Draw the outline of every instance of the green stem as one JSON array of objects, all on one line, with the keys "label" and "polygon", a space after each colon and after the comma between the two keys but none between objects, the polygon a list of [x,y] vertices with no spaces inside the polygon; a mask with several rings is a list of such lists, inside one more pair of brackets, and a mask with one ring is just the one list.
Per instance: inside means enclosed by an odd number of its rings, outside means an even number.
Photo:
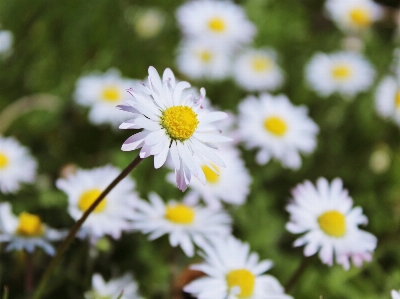
[{"label": "green stem", "polygon": [[4,291],[2,299],[3,298],[4,299],[8,299],[9,290],[7,286],[4,286]]},{"label": "green stem", "polygon": [[284,287],[286,292],[288,292],[293,288],[295,284],[300,278],[305,271],[306,269],[309,265],[312,259],[311,257],[303,257],[302,261],[301,262],[296,270],[292,275],[285,285]]},{"label": "green stem", "polygon": [[50,263],[40,281],[36,291],[34,295],[33,299],[37,299],[41,298],[45,288],[48,281],[52,275],[63,254],[66,250],[85,221],[92,212],[100,203],[113,188],[134,169],[143,159],[138,155],[109,185],[99,196],[85,212],[79,220],[75,224],[70,230],[67,236],[58,248],[56,254]]}]

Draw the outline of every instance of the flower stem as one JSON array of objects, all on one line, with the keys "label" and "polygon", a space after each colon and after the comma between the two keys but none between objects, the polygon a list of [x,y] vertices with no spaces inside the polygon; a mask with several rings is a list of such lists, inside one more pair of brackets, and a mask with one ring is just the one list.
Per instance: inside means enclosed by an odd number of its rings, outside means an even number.
[{"label": "flower stem", "polygon": [[33,253],[29,253],[28,251],[27,255],[26,266],[26,275],[25,286],[26,298],[29,299],[31,298],[33,289],[33,273],[34,269],[33,260]]},{"label": "flower stem", "polygon": [[296,270],[292,275],[285,285],[284,287],[286,292],[288,292],[293,288],[295,284],[300,278],[305,271],[306,269],[309,265],[312,259],[313,258],[307,257],[303,257],[302,261],[301,262]]},{"label": "flower stem", "polygon": [[99,196],[85,212],[82,216],[74,225],[70,230],[67,236],[58,248],[56,254],[50,263],[42,277],[35,293],[33,299],[37,299],[41,298],[45,288],[48,281],[52,275],[63,254],[66,250],[85,221],[92,212],[100,203],[113,188],[134,169],[143,159],[138,156],[108,185],[108,186]]}]

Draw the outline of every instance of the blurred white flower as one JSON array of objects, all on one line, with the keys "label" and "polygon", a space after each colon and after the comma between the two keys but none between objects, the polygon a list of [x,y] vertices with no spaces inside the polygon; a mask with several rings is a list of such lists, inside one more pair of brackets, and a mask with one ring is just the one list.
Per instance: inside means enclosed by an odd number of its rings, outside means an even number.
[{"label": "blurred white flower", "polygon": [[166,205],[156,193],[149,194],[150,203],[142,200],[137,203],[135,207],[135,211],[132,216],[133,220],[132,228],[146,234],[150,233],[149,238],[151,240],[157,239],[165,234],[169,234],[169,241],[172,247],[180,246],[187,256],[192,257],[194,254],[194,244],[201,246],[208,239],[222,237],[231,233],[231,218],[224,210],[212,209],[187,203],[185,198],[182,203],[171,200]]},{"label": "blurred white flower", "polygon": [[333,93],[337,92],[346,98],[351,98],[360,92],[365,91],[370,87],[373,82],[375,75],[375,71],[372,66],[361,54],[353,52],[337,52],[332,54],[318,53],[314,55],[306,67],[306,77],[310,87],[323,97],[327,97]]},{"label": "blurred white flower", "polygon": [[337,263],[342,265],[345,270],[350,269],[350,260],[356,267],[361,267],[364,261],[370,261],[372,258],[372,253],[376,247],[377,243],[376,237],[372,234],[359,229],[358,225],[364,225],[368,222],[367,217],[362,214],[362,209],[358,207],[353,208],[353,202],[347,191],[343,189],[343,182],[339,179],[334,179],[331,184],[324,178],[319,178],[315,187],[309,180],[296,186],[292,193],[293,198],[287,207],[287,210],[290,214],[290,221],[286,226],[287,230],[295,234],[306,233],[294,242],[294,246],[299,246],[306,245],[304,249],[304,255],[309,256],[313,255],[319,251],[319,257],[323,263],[332,266],[335,255]]},{"label": "blurred white flower", "polygon": [[392,299],[400,299],[400,292],[393,290],[391,292]]},{"label": "blurred white flower", "polygon": [[316,146],[316,135],[319,130],[318,126],[307,116],[308,111],[305,106],[296,107],[291,104],[288,98],[284,95],[273,96],[265,93],[261,94],[259,98],[252,96],[247,97],[239,105],[239,128],[240,140],[244,141],[247,148],[260,148],[256,156],[256,160],[258,164],[265,164],[272,158],[280,160],[284,166],[293,169],[297,169],[302,165],[300,153],[304,153],[308,154],[313,152]]},{"label": "blurred white flower", "polygon": [[150,8],[146,9],[141,9],[132,17],[134,21],[134,27],[136,32],[140,37],[148,39],[152,38],[158,35],[162,30],[165,23],[165,13],[157,8]]},{"label": "blurred white flower", "polygon": [[389,118],[393,120],[400,127],[400,81],[393,76],[386,76],[381,82],[378,86],[375,95],[375,106],[377,111],[379,115],[385,118]]},{"label": "blurred white flower", "polygon": [[249,245],[230,236],[225,238],[213,239],[210,245],[205,243],[202,247],[203,251],[201,254],[205,261],[201,264],[192,265],[192,269],[204,272],[207,276],[196,279],[184,287],[184,291],[191,294],[195,297],[201,299],[232,299],[236,298],[257,299],[266,299],[270,298],[279,299],[289,299],[293,297],[284,294],[284,290],[276,278],[270,275],[262,274],[272,267],[273,263],[269,260],[265,260],[259,261],[259,257],[257,253],[250,253]]},{"label": "blurred white flower", "polygon": [[235,82],[244,89],[248,91],[263,91],[274,90],[281,86],[284,79],[282,71],[276,62],[276,54],[274,50],[268,49],[247,49],[236,58],[233,68],[233,74]]},{"label": "blurred white flower", "polygon": [[[126,177],[115,187],[110,192],[100,203],[94,210],[83,224],[78,234],[80,238],[90,238],[93,243],[97,240],[105,235],[111,235],[114,239],[118,239],[122,232],[130,228],[133,210],[135,205],[139,199],[137,195],[134,191],[135,183],[130,177]],[[121,172],[118,168],[110,165],[87,170],[78,169],[74,174],[62,179],[56,180],[56,186],[67,194],[68,198],[68,211],[72,218],[77,221],[98,197],[102,192]]]},{"label": "blurred white flower", "polygon": [[7,30],[0,30],[0,55],[6,55],[10,53],[12,48],[14,38],[12,32]]},{"label": "blurred white flower", "polygon": [[21,183],[30,183],[34,182],[36,175],[37,163],[30,154],[27,148],[20,145],[19,142],[12,137],[5,138],[0,136],[0,191],[3,193],[12,193],[18,191]]}]

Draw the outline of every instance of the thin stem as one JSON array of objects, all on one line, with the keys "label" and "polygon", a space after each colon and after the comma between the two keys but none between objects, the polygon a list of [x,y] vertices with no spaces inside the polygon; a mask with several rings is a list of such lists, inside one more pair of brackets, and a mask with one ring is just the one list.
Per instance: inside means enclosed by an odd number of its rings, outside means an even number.
[{"label": "thin stem", "polygon": [[306,269],[309,265],[312,259],[313,258],[307,257],[303,257],[302,261],[301,262],[296,270],[292,275],[285,285],[284,287],[286,292],[288,292],[293,288],[295,284],[300,278],[305,271]]},{"label": "thin stem", "polygon": [[29,299],[31,298],[33,289],[33,273],[34,269],[33,260],[33,253],[27,253],[26,270],[25,288],[26,298]]},{"label": "thin stem", "polygon": [[33,299],[37,299],[41,298],[47,283],[55,269],[56,265],[60,262],[61,257],[66,250],[85,221],[91,213],[95,209],[111,190],[137,166],[143,159],[138,155],[108,186],[99,196],[85,212],[82,216],[74,225],[70,230],[67,236],[58,248],[56,254],[50,263],[40,281],[37,289],[34,295]]},{"label": "thin stem", "polygon": [[2,299],[3,298],[4,299],[8,299],[9,291],[8,286],[4,286],[4,291]]}]

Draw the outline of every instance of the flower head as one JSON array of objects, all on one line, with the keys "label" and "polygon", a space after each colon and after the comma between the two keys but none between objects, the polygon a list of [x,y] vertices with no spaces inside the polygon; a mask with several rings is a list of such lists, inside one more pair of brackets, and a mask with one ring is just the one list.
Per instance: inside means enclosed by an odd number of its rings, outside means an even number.
[{"label": "flower head", "polygon": [[391,293],[392,299],[400,299],[400,292],[398,291],[392,290]]},{"label": "flower head", "polygon": [[394,120],[396,124],[400,126],[400,84],[399,80],[392,76],[388,76],[383,79],[377,88],[375,95],[375,106],[378,114],[385,118],[390,118]]},{"label": "flower head", "polygon": [[13,40],[14,39],[13,36],[12,32],[7,30],[0,30],[0,55],[5,55],[9,54],[12,48]]}]

